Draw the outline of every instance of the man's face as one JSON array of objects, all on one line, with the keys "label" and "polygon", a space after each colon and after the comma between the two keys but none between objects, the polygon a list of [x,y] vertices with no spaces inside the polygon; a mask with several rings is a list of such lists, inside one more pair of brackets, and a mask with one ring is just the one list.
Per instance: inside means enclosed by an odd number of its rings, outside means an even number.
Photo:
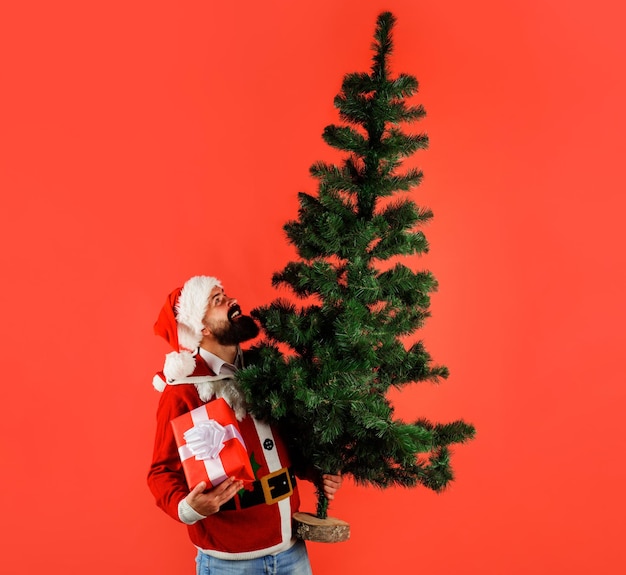
[{"label": "man's face", "polygon": [[204,319],[205,330],[214,336],[218,343],[222,345],[235,345],[256,337],[259,332],[258,326],[250,316],[243,315],[235,298],[229,298],[221,287],[214,287],[209,297],[207,309]]}]

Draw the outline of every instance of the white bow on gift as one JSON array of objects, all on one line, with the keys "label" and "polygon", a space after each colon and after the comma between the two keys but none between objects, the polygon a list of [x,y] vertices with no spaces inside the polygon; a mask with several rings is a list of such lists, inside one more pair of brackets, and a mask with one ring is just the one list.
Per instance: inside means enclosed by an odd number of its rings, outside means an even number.
[{"label": "white bow on gift", "polygon": [[183,435],[187,446],[195,458],[199,460],[213,459],[218,457],[224,445],[226,431],[224,427],[213,419],[196,425],[192,428],[186,431]]},{"label": "white bow on gift", "polygon": [[223,448],[226,441],[237,438],[245,448],[245,444],[239,432],[235,426],[231,424],[225,427],[214,420],[210,419],[209,420],[196,423],[192,428],[184,432],[183,436],[187,445],[183,446],[186,455],[183,459],[193,456],[198,460],[203,460],[216,459]]}]

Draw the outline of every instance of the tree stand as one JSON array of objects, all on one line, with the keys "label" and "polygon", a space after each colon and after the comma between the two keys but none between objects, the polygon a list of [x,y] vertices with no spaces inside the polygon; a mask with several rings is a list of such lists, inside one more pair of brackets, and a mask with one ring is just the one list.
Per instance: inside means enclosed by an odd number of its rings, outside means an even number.
[{"label": "tree stand", "polygon": [[329,517],[322,519],[308,513],[298,512],[293,515],[294,529],[294,533],[299,539],[311,541],[315,542],[330,543],[342,542],[348,540],[350,536],[350,527],[348,523],[339,519]]}]

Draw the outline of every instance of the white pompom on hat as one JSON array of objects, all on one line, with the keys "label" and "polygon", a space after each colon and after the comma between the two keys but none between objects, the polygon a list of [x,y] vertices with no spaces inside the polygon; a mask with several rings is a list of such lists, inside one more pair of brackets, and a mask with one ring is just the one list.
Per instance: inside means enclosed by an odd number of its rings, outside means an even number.
[{"label": "white pompom on hat", "polygon": [[[195,368],[195,359],[193,355],[202,341],[203,320],[207,310],[209,297],[214,287],[222,287],[220,281],[215,278],[207,276],[194,276],[187,281],[182,288],[178,288],[169,294],[154,326],[155,334],[161,336],[168,341],[174,350],[166,355],[163,373],[167,382],[174,381],[191,375]],[[160,380],[162,383],[155,383],[155,387],[162,391],[165,383],[155,376],[155,381]]]}]

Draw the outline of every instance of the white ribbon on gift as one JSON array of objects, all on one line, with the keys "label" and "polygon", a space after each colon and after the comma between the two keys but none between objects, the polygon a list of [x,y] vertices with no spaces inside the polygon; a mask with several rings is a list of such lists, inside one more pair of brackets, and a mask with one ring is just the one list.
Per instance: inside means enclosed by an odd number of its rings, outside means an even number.
[{"label": "white ribbon on gift", "polygon": [[186,443],[179,447],[181,462],[193,457],[203,462],[209,479],[212,485],[216,485],[228,478],[220,459],[219,455],[226,441],[237,439],[246,450],[245,443],[238,429],[232,424],[223,426],[215,420],[209,418],[207,411],[203,406],[190,412],[194,426],[182,434]]}]

